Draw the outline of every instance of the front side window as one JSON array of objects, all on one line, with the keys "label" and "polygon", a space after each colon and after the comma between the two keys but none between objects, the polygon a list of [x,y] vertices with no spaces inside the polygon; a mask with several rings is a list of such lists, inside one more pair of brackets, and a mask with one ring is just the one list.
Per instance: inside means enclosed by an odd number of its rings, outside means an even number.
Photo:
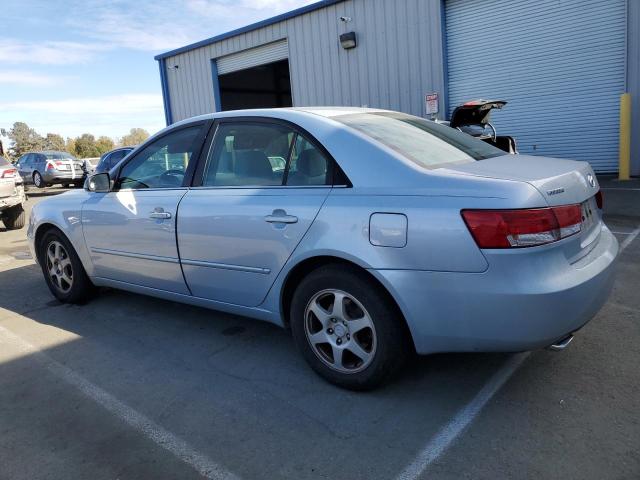
[{"label": "front side window", "polygon": [[311,143],[293,129],[284,125],[260,123],[224,123],[216,131],[215,141],[208,160],[202,186],[266,186],[325,185],[330,184],[328,161]]},{"label": "front side window", "polygon": [[334,117],[334,119],[378,141],[422,167],[430,169],[442,167],[450,164],[467,163],[492,157],[504,155],[503,151],[456,129],[417,117],[400,113],[381,112],[377,113],[353,114]]},{"label": "front side window", "polygon": [[192,126],[172,132],[150,143],[142,150],[121,169],[118,179],[118,187],[122,189],[167,188],[174,188],[182,186],[187,168],[194,152],[199,149],[201,141],[200,136],[202,126]]}]

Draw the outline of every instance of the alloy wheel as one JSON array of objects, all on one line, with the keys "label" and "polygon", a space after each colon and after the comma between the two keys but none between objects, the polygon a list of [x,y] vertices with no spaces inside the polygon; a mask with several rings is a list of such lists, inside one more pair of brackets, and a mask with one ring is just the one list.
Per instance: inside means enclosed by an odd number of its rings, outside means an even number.
[{"label": "alloy wheel", "polygon": [[317,357],[327,366],[342,373],[355,373],[363,370],[368,367],[375,357],[377,341],[375,328],[370,315],[361,303],[351,295],[341,290],[333,289],[328,289],[315,294],[308,303],[305,312],[304,330],[308,341]]},{"label": "alloy wheel", "polygon": [[36,187],[40,188],[42,185],[43,180],[42,179],[41,174],[40,176],[39,172],[35,172],[33,178],[34,183]]},{"label": "alloy wheel", "polygon": [[73,287],[73,271],[70,257],[64,246],[58,241],[53,241],[48,244],[46,251],[46,260],[47,270],[54,286],[62,293],[66,293]]}]

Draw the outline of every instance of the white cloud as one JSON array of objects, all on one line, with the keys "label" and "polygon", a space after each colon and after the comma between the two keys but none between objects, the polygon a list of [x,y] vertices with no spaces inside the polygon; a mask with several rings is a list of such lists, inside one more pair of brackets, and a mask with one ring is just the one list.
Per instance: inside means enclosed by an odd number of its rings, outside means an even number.
[{"label": "white cloud", "polygon": [[96,53],[106,50],[106,46],[90,43],[83,43],[63,41],[22,42],[9,39],[0,39],[0,62],[7,64],[26,64],[65,65],[85,63],[92,59]]},{"label": "white cloud", "polygon": [[146,128],[151,134],[164,127],[164,114],[161,95],[155,94],[124,94],[110,96],[86,98],[74,98],[46,101],[21,101],[0,103],[0,125],[8,128],[15,121],[23,121],[43,135],[48,132],[59,133],[64,136],[74,137],[84,133],[91,133],[97,136],[104,135],[116,138],[127,133],[130,128],[137,127]]},{"label": "white cloud", "polygon": [[[235,22],[246,23],[277,15],[313,2],[306,0],[186,0],[186,5],[188,9],[197,14],[211,18],[218,18],[223,17],[227,20],[231,19]],[[238,15],[239,10],[243,12],[242,15]]]},{"label": "white cloud", "polygon": [[53,76],[40,74],[22,70],[4,70],[0,69],[0,84],[7,84],[38,87],[55,85],[71,78],[67,76]]},{"label": "white cloud", "polygon": [[160,2],[139,0],[134,7],[128,2],[107,2],[96,0],[84,0],[68,10],[74,13],[67,20],[67,25],[87,37],[102,40],[110,45],[154,52],[176,48],[245,25],[280,14],[307,4],[314,0],[172,0]]}]

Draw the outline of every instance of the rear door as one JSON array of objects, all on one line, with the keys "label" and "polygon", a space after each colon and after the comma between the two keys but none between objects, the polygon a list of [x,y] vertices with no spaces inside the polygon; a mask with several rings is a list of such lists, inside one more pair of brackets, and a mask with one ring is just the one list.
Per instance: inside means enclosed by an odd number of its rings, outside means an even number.
[{"label": "rear door", "polygon": [[176,241],[176,222],[178,203],[185,194],[206,133],[209,122],[199,122],[172,130],[150,142],[119,169],[113,191],[106,193],[93,193],[83,206],[82,219],[85,240],[93,262],[95,275],[106,279],[183,294],[189,294],[182,275]]},{"label": "rear door", "polygon": [[310,226],[331,189],[332,160],[320,145],[289,124],[264,120],[232,121],[218,123],[213,144],[196,187],[191,189],[181,201],[178,220],[178,242],[185,279],[194,296],[245,306],[257,306],[262,302],[279,272]]}]

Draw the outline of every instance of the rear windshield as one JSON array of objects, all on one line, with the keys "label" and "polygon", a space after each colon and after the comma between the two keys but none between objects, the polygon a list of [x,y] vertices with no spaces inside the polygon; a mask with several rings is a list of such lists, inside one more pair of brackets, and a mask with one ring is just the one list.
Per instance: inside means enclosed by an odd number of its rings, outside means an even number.
[{"label": "rear windshield", "polygon": [[54,160],[72,160],[76,158],[71,155],[66,153],[61,153],[56,152],[52,153],[44,153],[44,155],[47,159]]},{"label": "rear windshield", "polygon": [[355,129],[387,146],[422,167],[431,169],[453,164],[467,163],[492,157],[505,155],[505,152],[493,146],[450,127],[420,118],[405,114],[392,112],[378,112],[374,113],[354,114],[334,117],[335,120]]}]

